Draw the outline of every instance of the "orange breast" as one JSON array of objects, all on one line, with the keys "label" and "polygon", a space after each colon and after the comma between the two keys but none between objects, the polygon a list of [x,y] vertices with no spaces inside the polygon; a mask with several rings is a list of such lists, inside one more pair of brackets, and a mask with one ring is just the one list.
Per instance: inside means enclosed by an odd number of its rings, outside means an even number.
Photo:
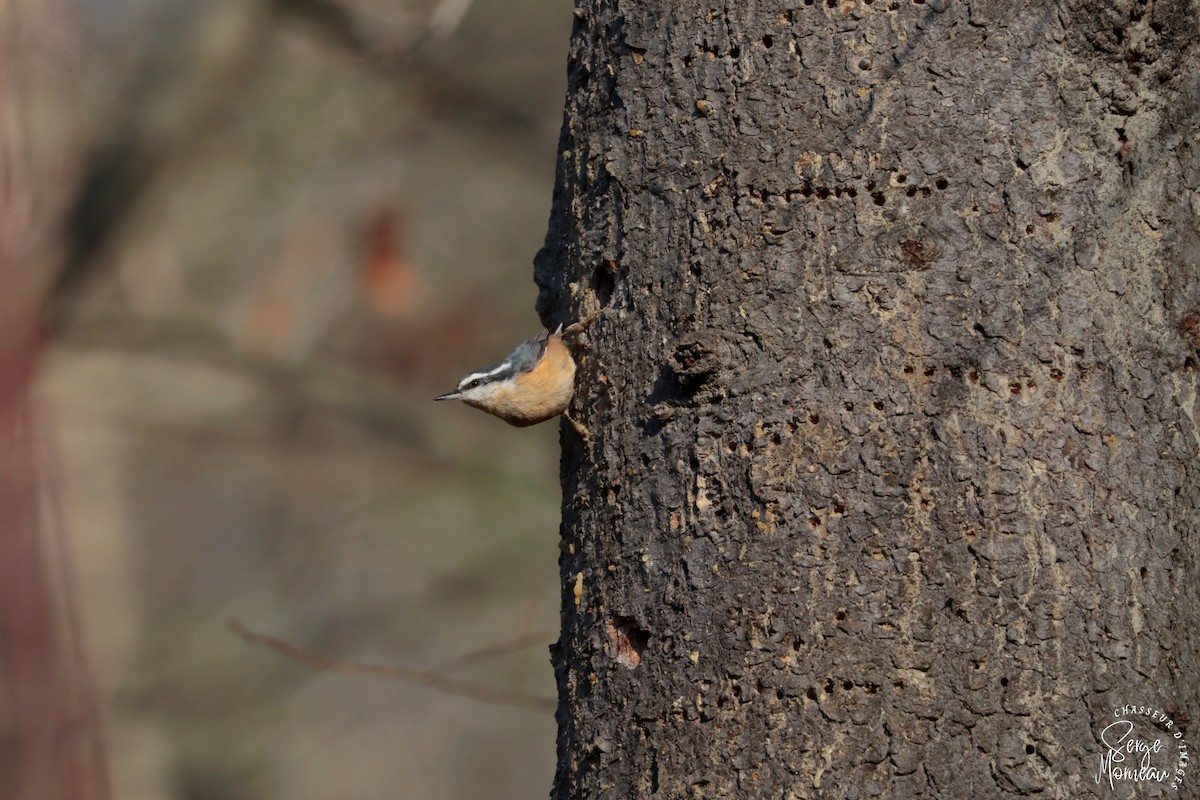
[{"label": "orange breast", "polygon": [[518,426],[526,426],[541,422],[563,413],[567,408],[573,394],[575,370],[574,360],[568,349],[558,337],[550,336],[544,356],[533,370],[517,377],[514,388],[497,393],[492,413],[509,423]]}]

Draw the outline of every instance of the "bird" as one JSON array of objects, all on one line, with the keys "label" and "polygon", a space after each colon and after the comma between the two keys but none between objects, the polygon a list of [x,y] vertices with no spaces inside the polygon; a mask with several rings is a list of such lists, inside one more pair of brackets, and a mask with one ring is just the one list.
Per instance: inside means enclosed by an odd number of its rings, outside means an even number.
[{"label": "bird", "polygon": [[[495,416],[514,426],[525,427],[562,415],[586,438],[586,429],[570,417],[567,411],[574,392],[575,360],[563,340],[563,325],[552,332],[545,330],[520,344],[499,364],[478,369],[464,376],[453,391],[437,396],[434,401],[458,400]],[[572,331],[581,327],[573,324]]]}]

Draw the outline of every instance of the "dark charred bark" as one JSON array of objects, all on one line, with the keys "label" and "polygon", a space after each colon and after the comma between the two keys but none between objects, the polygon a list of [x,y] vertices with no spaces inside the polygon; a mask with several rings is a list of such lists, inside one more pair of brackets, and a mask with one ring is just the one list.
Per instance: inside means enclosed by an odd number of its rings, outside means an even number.
[{"label": "dark charred bark", "polygon": [[[542,317],[553,324],[604,307],[582,350],[574,415],[592,431],[589,443],[564,430],[563,634],[554,651],[560,692],[557,798],[732,797],[1197,797],[1198,774],[1171,790],[1191,717],[1200,711],[1200,611],[1197,350],[1200,345],[1200,140],[1200,30],[1194,1],[806,0],[788,4],[580,0],[570,54],[570,76],[554,210],[537,269]],[[1165,783],[1095,782],[1105,752],[1099,733],[1126,704],[1150,706],[1173,720],[1139,721],[1141,737],[1164,736]]]}]

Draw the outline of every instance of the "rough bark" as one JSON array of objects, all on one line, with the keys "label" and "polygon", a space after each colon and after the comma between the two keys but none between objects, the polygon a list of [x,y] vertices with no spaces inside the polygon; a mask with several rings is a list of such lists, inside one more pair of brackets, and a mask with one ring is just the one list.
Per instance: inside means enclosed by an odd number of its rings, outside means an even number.
[{"label": "rough bark", "polygon": [[1200,611],[1197,356],[1200,296],[1197,3],[1177,0],[985,2],[808,0],[786,4],[578,0],[554,210],[537,269],[542,317],[552,323],[604,306],[581,357],[575,414],[592,432],[590,444],[564,429],[562,556],[563,632],[554,654],[560,692],[559,764],[553,797],[1041,797],[1194,796],[1200,775],[1160,784],[1097,784],[1102,729],[1122,704],[1143,704],[1173,716],[1174,752],[1200,704]]}]

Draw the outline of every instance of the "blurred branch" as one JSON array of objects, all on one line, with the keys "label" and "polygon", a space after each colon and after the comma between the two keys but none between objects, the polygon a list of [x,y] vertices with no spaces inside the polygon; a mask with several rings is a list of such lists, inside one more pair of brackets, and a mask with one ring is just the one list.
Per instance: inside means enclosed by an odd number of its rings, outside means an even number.
[{"label": "blurred branch", "polygon": [[[542,631],[534,631],[529,633],[523,633],[510,640],[486,646],[458,657],[442,664],[436,668],[436,672],[450,672],[497,657],[526,649],[530,647],[546,643],[550,632]],[[510,686],[511,690],[516,691],[516,686]]]},{"label": "blurred branch", "polygon": [[269,649],[319,671],[362,677],[368,677],[420,685],[484,702],[539,711],[553,710],[556,706],[553,699],[507,689],[498,689],[484,684],[444,677],[434,672],[403,667],[337,660],[313,652],[285,640],[253,632],[237,621],[227,623],[232,632],[247,643]]}]

